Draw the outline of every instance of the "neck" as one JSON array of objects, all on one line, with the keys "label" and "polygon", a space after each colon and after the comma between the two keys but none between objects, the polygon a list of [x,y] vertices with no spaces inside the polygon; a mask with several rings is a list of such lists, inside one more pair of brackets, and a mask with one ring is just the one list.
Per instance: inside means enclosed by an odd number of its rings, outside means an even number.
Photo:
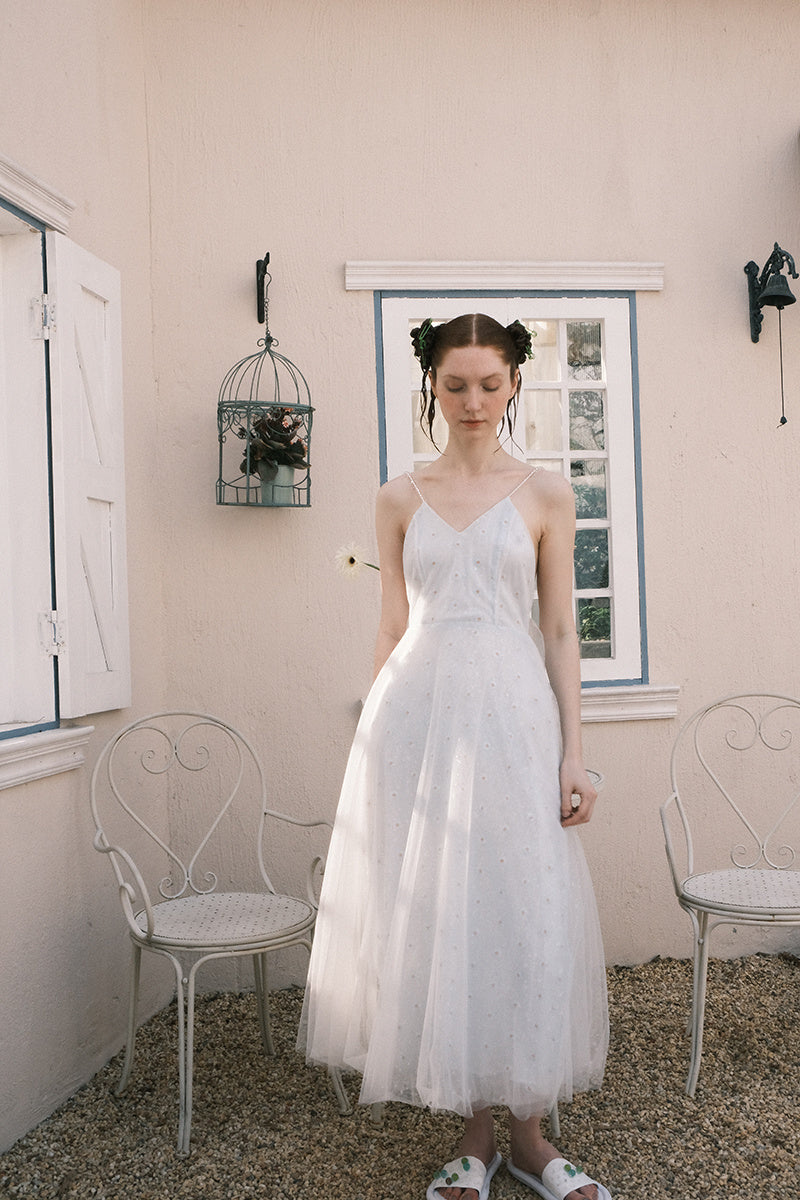
[{"label": "neck", "polygon": [[447,469],[466,475],[478,475],[491,473],[506,467],[511,457],[501,448],[499,440],[495,437],[490,444],[466,444],[450,441],[440,460]]}]

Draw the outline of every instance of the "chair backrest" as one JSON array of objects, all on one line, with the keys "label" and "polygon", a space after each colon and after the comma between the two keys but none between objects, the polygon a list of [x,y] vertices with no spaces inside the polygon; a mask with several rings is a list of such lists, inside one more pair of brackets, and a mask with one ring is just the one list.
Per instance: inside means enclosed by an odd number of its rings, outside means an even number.
[{"label": "chair backrest", "polygon": [[96,827],[95,846],[110,857],[129,917],[140,899],[147,907],[162,900],[212,892],[221,886],[225,891],[243,877],[247,885],[273,889],[264,867],[262,847],[266,802],[264,773],[257,754],[245,737],[225,722],[207,714],[180,712],[153,713],[128,725],[108,741],[96,763],[91,782],[91,807]]},{"label": "chair backrest", "polygon": [[750,693],[725,697],[699,709],[682,727],[673,746],[670,764],[671,787],[688,842],[689,872],[733,866],[745,869],[785,869],[800,866],[795,854],[800,842],[800,700],[785,695]]}]

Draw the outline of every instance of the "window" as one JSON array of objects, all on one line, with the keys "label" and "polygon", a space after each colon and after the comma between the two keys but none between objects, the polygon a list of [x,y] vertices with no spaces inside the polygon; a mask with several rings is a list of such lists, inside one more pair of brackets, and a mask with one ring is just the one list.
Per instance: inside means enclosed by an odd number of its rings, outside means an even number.
[{"label": "window", "polygon": [[0,158],[0,557],[5,585],[0,596],[0,738],[57,728],[60,719],[125,706],[130,703],[122,441],[120,285],[118,272],[86,252],[14,201],[17,190],[62,213],[64,201],[23,176],[17,167]]},{"label": "window", "polygon": [[[561,472],[571,480],[576,495],[575,612],[581,647],[583,682],[589,685],[647,683],[638,462],[633,295],[490,295],[464,291],[454,296],[380,295],[376,308],[379,330],[382,419],[385,442],[384,479],[435,458],[437,452],[418,425],[420,368],[412,353],[409,330],[427,316],[441,321],[466,311],[484,311],[506,324],[518,317],[534,332],[534,359],[523,367],[523,387],[513,439],[505,444],[509,452],[534,466]],[[433,428],[439,447],[446,443],[446,427],[441,423]]]}]

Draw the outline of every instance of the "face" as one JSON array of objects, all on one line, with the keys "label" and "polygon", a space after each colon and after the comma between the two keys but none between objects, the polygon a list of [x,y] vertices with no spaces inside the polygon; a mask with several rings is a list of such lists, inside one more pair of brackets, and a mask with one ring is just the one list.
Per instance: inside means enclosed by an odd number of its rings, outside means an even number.
[{"label": "face", "polygon": [[435,373],[431,375],[431,388],[436,397],[441,413],[451,431],[463,432],[470,437],[488,432],[493,436],[505,413],[509,399],[514,395],[517,386],[518,370],[512,371],[495,348],[473,345],[447,350]]}]

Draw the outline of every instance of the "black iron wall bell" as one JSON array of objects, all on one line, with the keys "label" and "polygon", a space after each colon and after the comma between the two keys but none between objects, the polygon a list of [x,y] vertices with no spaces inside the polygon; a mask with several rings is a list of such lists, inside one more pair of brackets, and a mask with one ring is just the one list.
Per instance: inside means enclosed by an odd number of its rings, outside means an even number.
[{"label": "black iron wall bell", "polygon": [[752,342],[758,342],[763,321],[763,306],[775,307],[778,311],[781,396],[781,412],[780,425],[786,424],[785,408],[781,316],[783,308],[794,303],[796,298],[789,287],[788,281],[782,270],[785,265],[792,278],[798,278],[793,257],[782,249],[777,242],[761,273],[756,263],[752,260],[745,265],[744,270],[748,277],[748,286],[751,338]]}]

